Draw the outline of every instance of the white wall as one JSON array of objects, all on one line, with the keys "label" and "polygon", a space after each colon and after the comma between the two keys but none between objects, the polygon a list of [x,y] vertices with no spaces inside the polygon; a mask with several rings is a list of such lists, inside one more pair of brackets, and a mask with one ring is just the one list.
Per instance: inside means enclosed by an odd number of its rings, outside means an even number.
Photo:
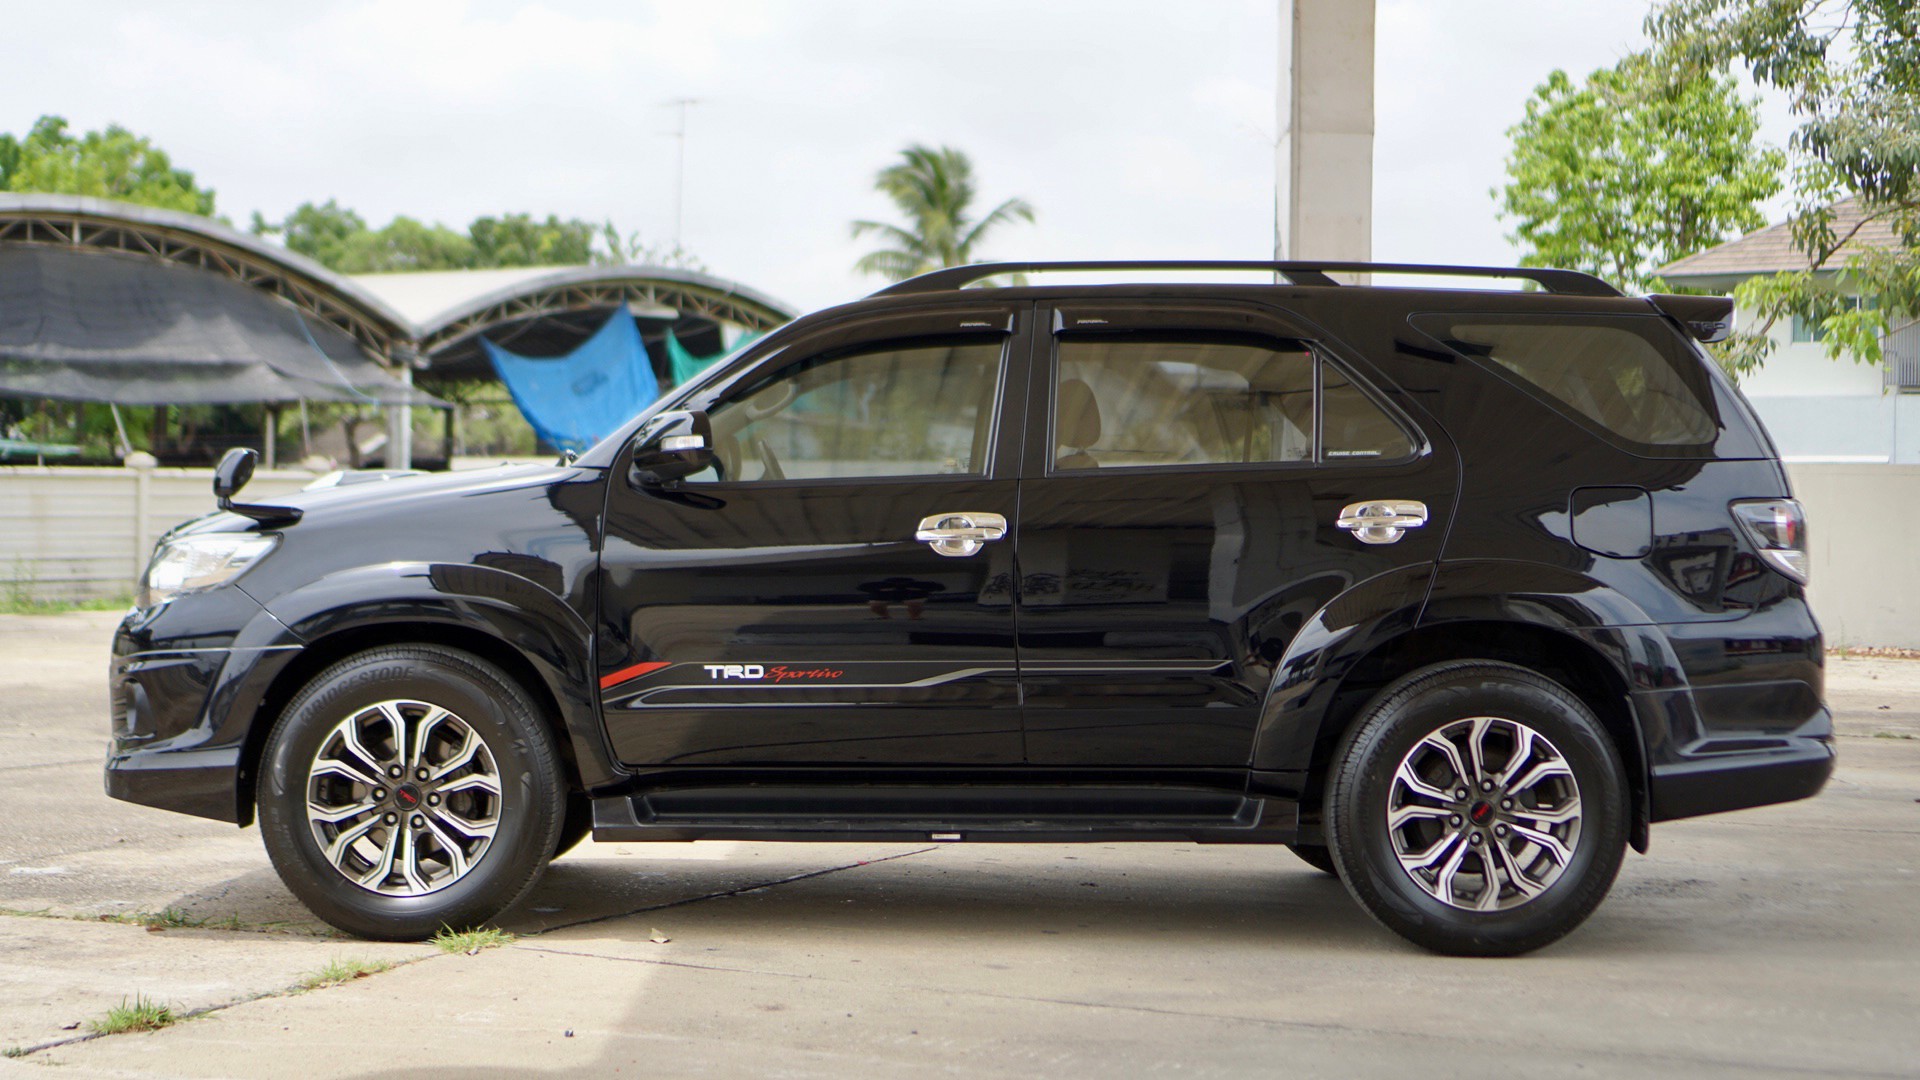
[{"label": "white wall", "polygon": [[[1783,457],[1790,462],[1885,462],[1920,463],[1920,395],[1887,393],[1883,368],[1846,359],[1829,359],[1822,342],[1792,342],[1790,321],[1782,320],[1768,332],[1775,348],[1760,370],[1742,377],[1740,387],[1768,429]],[[1743,329],[1752,329],[1754,320],[1745,314],[1736,317]]]},{"label": "white wall", "polygon": [[[70,600],[129,597],[159,536],[176,524],[214,510],[210,469],[48,467],[0,466],[0,596],[17,592],[36,599]],[[296,491],[314,478],[304,471],[257,471],[245,494],[254,498]]]},{"label": "white wall", "polygon": [[1788,464],[1794,493],[1807,510],[1810,542],[1810,595],[1829,645],[1920,647],[1920,465],[1807,464]]}]

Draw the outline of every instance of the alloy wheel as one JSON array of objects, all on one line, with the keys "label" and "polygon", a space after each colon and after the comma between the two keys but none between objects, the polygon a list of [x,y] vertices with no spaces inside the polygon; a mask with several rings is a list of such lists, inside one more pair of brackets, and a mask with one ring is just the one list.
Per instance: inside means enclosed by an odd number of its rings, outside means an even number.
[{"label": "alloy wheel", "polygon": [[501,782],[493,751],[474,728],[445,708],[416,700],[388,700],[360,709],[334,727],[322,742],[309,771],[306,796],[308,823],[324,857],[344,878],[369,891],[388,896],[417,896],[441,890],[466,876],[489,850],[501,821]]},{"label": "alloy wheel", "polygon": [[1548,890],[1566,871],[1579,844],[1582,814],[1579,788],[1567,759],[1543,734],[1516,720],[1481,715],[1449,723],[1419,740],[1405,755],[1394,772],[1385,818],[1393,849],[1403,870],[1425,893],[1452,907],[1474,911],[1502,911],[1525,904]]}]

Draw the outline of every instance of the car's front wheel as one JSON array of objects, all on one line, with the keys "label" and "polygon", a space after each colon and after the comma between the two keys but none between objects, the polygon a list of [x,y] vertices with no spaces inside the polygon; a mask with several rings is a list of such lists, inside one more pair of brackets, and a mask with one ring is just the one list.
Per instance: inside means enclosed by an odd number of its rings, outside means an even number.
[{"label": "car's front wheel", "polygon": [[1627,788],[1617,749],[1591,710],[1564,687],[1536,673],[1504,663],[1473,661],[1437,665],[1413,673],[1385,689],[1367,706],[1336,752],[1323,812],[1329,845],[1348,890],[1380,923],[1417,944],[1446,954],[1492,956],[1525,953],[1558,939],[1582,923],[1605,897],[1622,862],[1628,830]]},{"label": "car's front wheel", "polygon": [[304,686],[280,717],[266,743],[257,797],[259,823],[268,852],[284,884],[321,919],[351,934],[382,940],[422,940],[444,927],[463,929],[490,920],[529,893],[559,842],[566,795],[549,731],[527,693],[500,669],[471,654],[439,646],[405,645],[370,650],[333,664]]}]

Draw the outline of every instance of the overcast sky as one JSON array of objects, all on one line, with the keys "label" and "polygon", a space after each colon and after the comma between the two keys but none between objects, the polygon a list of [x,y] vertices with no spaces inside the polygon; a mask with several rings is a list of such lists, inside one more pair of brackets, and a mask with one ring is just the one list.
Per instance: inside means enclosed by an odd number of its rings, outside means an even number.
[{"label": "overcast sky", "polygon": [[[400,212],[461,227],[478,214],[520,210],[613,221],[658,242],[672,239],[675,147],[670,99],[691,96],[683,242],[711,268],[806,309],[852,298],[880,284],[850,271],[863,246],[847,235],[850,219],[891,215],[870,180],[908,142],[948,143],[972,155],[987,204],[1018,194],[1038,208],[1038,224],[1009,228],[987,254],[1023,258],[1268,258],[1271,252],[1277,5],[1271,0],[971,0],[667,0],[640,2],[401,0],[287,3],[105,3],[65,0],[9,9],[10,58],[0,68],[0,129],[22,133],[40,113],[61,113],[82,129],[116,122],[151,136],[217,191],[220,212],[242,227],[256,209],[275,219],[303,201],[336,198],[378,224]],[[1374,254],[1381,261],[1511,262],[1489,189],[1502,181],[1505,136],[1530,90],[1557,66],[1581,75],[1640,47],[1645,0],[1378,0]]]}]

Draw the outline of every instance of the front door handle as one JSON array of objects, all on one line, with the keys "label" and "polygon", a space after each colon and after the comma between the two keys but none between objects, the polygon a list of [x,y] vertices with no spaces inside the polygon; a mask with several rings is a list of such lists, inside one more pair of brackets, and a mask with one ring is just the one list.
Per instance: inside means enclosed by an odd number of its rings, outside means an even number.
[{"label": "front door handle", "polygon": [[1397,542],[1410,529],[1424,525],[1428,519],[1428,509],[1423,502],[1411,500],[1380,500],[1350,504],[1343,509],[1336,521],[1337,527],[1350,531],[1363,543],[1377,545]]},{"label": "front door handle", "polygon": [[987,512],[952,512],[927,516],[921,520],[915,534],[915,541],[927,543],[936,554],[949,557],[963,557],[973,555],[982,549],[985,543],[1000,540],[1007,534],[1007,524],[1004,515]]}]

